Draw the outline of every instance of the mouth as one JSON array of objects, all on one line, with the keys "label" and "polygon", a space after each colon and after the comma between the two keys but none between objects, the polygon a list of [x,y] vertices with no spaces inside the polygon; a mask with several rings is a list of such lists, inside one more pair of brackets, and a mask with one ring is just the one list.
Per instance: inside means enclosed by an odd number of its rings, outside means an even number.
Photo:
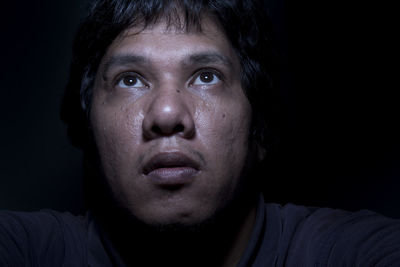
[{"label": "mouth", "polygon": [[149,160],[145,165],[143,169],[144,175],[148,177],[151,181],[157,185],[162,186],[177,186],[186,184],[191,182],[196,174],[199,172],[199,165],[196,161],[189,157],[184,154],[177,152],[164,152],[156,155]]}]

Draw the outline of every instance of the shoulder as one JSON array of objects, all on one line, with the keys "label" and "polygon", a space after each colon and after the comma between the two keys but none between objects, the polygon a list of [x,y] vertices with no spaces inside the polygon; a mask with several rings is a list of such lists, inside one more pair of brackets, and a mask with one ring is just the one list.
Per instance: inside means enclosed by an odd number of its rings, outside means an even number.
[{"label": "shoulder", "polygon": [[346,266],[386,266],[392,264],[400,264],[400,220],[391,219],[370,211],[365,210],[354,212],[325,208],[306,207],[289,204],[284,206],[273,204],[266,204],[266,216],[275,217],[267,219],[280,229],[280,257],[285,259],[287,265],[294,264],[298,266]]},{"label": "shoulder", "polygon": [[31,212],[9,211],[0,211],[0,223],[5,224],[11,223],[15,223],[23,225],[28,224],[33,226],[37,224],[49,223],[50,224],[63,224],[67,223],[68,224],[79,225],[83,226],[85,223],[84,216],[76,216],[68,212],[60,212],[52,210],[39,210],[41,211]]},{"label": "shoulder", "polygon": [[20,264],[25,266],[29,262],[35,262],[42,266],[58,266],[60,262],[66,262],[78,260],[84,260],[86,248],[85,243],[87,223],[83,217],[73,215],[69,213],[64,213],[48,210],[36,212],[24,212],[0,211],[0,262],[3,266]]}]

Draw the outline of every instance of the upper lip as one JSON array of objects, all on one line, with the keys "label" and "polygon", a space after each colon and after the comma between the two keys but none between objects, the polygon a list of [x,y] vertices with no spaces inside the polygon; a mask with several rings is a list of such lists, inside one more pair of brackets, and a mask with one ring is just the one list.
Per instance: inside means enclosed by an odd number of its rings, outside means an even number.
[{"label": "upper lip", "polygon": [[161,153],[157,154],[149,159],[145,164],[143,169],[144,174],[148,174],[151,172],[156,169],[162,168],[183,167],[188,167],[193,168],[197,170],[199,169],[199,163],[194,160],[190,157],[182,153],[178,152],[163,152],[165,153]]}]

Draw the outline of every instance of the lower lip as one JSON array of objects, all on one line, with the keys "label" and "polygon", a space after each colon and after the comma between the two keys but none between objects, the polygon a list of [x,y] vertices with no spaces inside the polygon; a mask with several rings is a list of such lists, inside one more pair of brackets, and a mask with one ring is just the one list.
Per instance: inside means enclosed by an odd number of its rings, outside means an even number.
[{"label": "lower lip", "polygon": [[199,172],[195,169],[190,167],[171,167],[169,168],[159,168],[154,170],[147,174],[148,177],[155,183],[159,185],[167,185],[165,186],[172,185],[182,185],[188,183],[192,181],[194,176]]}]

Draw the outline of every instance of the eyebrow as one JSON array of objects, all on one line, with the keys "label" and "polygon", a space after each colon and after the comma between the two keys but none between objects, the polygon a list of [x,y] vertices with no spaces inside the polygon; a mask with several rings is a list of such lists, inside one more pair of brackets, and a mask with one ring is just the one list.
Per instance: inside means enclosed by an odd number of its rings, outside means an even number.
[{"label": "eyebrow", "polygon": [[116,55],[109,58],[104,64],[102,75],[105,80],[106,76],[106,75],[109,70],[110,69],[115,66],[132,64],[137,63],[142,63],[140,64],[147,63],[149,60],[145,57],[137,55],[123,54],[121,55]]},{"label": "eyebrow", "polygon": [[[229,58],[219,53],[215,52],[203,52],[199,53],[195,53],[189,55],[183,59],[183,65],[191,65],[195,64],[199,65],[204,64],[222,64],[228,67],[233,67],[233,62]],[[103,79],[106,79],[106,75],[109,70],[110,69],[115,66],[121,66],[131,64],[140,64],[149,63],[151,60],[145,57],[133,54],[123,54],[119,55],[115,55],[109,58],[104,64],[102,73]]]},{"label": "eyebrow", "polygon": [[222,63],[223,65],[232,66],[233,62],[227,57],[218,53],[214,52],[203,52],[201,53],[192,54],[188,57],[189,58],[184,60],[184,64],[205,64],[218,63]]}]

